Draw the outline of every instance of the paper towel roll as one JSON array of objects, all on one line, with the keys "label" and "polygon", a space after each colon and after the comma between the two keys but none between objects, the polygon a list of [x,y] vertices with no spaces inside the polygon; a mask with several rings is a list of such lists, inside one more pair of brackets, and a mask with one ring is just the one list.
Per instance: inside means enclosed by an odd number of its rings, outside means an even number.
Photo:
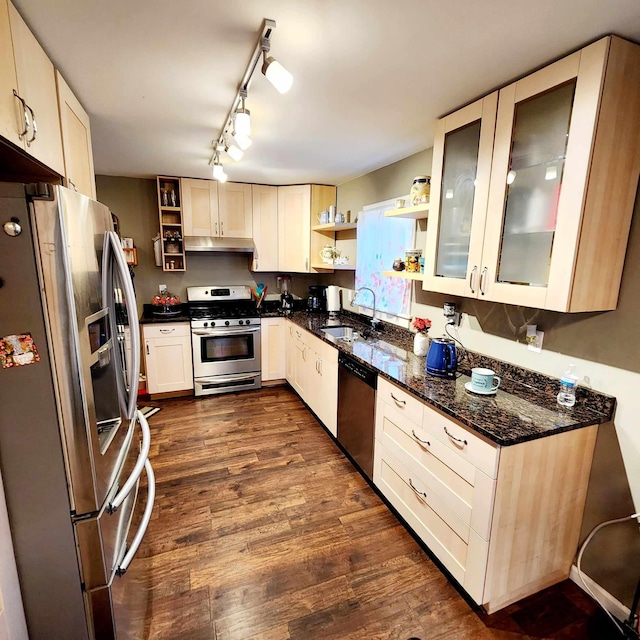
[{"label": "paper towel roll", "polygon": [[327,287],[326,295],[327,293],[327,312],[340,312],[340,287],[332,285]]}]

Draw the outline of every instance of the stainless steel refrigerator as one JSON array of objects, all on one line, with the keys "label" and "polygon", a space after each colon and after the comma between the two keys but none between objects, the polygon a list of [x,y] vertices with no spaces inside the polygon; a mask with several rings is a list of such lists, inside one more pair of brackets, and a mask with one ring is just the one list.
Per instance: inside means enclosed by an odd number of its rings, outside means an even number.
[{"label": "stainless steel refrigerator", "polygon": [[[129,271],[108,208],[64,187],[45,184],[0,183],[0,465],[30,640],[142,639],[147,600],[144,558],[137,557],[151,515],[155,494],[153,471],[148,459],[150,436],[148,424],[136,406],[140,358],[139,332],[135,297]],[[123,337],[128,324],[131,332],[131,358],[127,369]]]}]

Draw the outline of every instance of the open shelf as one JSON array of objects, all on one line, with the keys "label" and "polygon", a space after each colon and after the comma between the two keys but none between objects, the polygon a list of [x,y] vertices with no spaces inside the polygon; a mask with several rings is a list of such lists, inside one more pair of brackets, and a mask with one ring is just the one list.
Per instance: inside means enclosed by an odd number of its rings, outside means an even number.
[{"label": "open shelf", "polygon": [[356,269],[356,265],[344,264],[335,264],[319,263],[311,264],[311,268],[319,270],[338,270],[353,271]]},{"label": "open shelf", "polygon": [[312,231],[322,231],[337,232],[347,230],[352,230],[357,228],[357,223],[342,223],[338,224],[334,223],[327,223],[329,224],[324,224],[312,226]]},{"label": "open shelf", "polygon": [[425,203],[419,205],[407,207],[391,209],[385,211],[385,217],[409,219],[424,219],[428,218],[430,203]]},{"label": "open shelf", "polygon": [[382,274],[383,276],[414,280],[418,280],[420,281],[424,279],[424,274],[419,272],[397,271],[389,270],[391,271],[383,271]]}]

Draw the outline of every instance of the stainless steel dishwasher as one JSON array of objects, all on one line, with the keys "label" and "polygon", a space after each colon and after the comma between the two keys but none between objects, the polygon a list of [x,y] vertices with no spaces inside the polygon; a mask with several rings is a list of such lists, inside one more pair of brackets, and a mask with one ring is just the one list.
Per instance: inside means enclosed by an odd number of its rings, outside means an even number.
[{"label": "stainless steel dishwasher", "polygon": [[359,467],[369,478],[373,480],[373,460],[375,405],[375,396],[377,385],[377,372],[344,353],[339,353],[338,414],[337,439]]}]

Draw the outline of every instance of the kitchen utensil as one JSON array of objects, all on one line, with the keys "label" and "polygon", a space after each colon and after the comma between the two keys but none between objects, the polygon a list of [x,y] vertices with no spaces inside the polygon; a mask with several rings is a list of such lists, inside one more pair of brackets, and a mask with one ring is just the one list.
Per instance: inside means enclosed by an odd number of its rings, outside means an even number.
[{"label": "kitchen utensil", "polygon": [[457,367],[457,357],[454,341],[444,337],[432,339],[427,355],[426,364],[426,372],[437,377],[450,378],[455,378]]},{"label": "kitchen utensil", "polygon": [[327,287],[324,285],[313,285],[309,287],[309,294],[307,300],[307,309],[310,311],[326,311],[326,291]]},{"label": "kitchen utensil", "polygon": [[317,217],[320,224],[327,224],[329,221],[329,213],[327,210],[323,210]]},{"label": "kitchen utensil", "polygon": [[257,310],[258,309],[260,308],[265,297],[268,289],[268,286],[263,286],[262,292],[261,290],[256,306]]},{"label": "kitchen utensil", "polygon": [[334,315],[340,312],[340,287],[333,285],[327,286],[326,295],[326,302],[327,310],[330,315]]},{"label": "kitchen utensil", "polygon": [[342,213],[337,213],[335,216],[335,223],[338,224],[343,224],[345,221],[345,215]]}]

